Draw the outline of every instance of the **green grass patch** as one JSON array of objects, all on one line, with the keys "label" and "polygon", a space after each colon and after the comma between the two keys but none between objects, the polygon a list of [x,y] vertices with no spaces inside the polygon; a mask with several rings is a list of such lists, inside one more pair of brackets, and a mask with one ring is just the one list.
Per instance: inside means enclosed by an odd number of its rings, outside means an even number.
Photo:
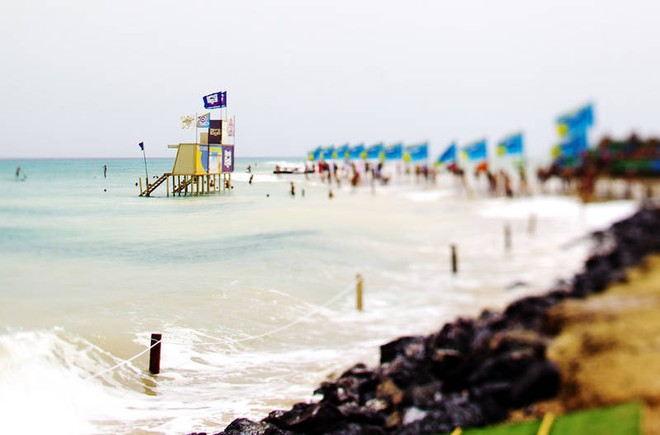
[{"label": "green grass patch", "polygon": [[[554,435],[637,435],[641,434],[641,403],[634,402],[621,405],[578,412],[556,417],[548,433]],[[504,425],[494,427],[474,429],[467,429],[462,432],[463,435],[536,435],[541,425],[541,420]]]}]

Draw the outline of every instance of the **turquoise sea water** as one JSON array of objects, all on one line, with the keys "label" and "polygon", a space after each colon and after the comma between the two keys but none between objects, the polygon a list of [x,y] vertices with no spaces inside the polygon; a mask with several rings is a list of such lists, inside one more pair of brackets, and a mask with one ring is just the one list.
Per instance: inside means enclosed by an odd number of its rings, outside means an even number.
[{"label": "turquoise sea water", "polygon": [[[276,176],[271,172],[276,165],[298,164],[277,159],[237,159],[232,191],[203,197],[165,197],[164,186],[151,198],[140,198],[135,184],[145,171],[143,159],[111,160],[0,160],[0,401],[2,434],[23,428],[54,433],[178,433],[194,431],[219,431],[236,417],[263,418],[270,409],[289,407],[297,401],[311,400],[314,387],[327,376],[360,361],[376,363],[379,345],[402,334],[425,334],[460,315],[474,315],[486,307],[498,308],[522,295],[546,290],[556,279],[569,277],[580,267],[590,245],[580,237],[634,211],[634,202],[581,205],[571,198],[541,195],[512,199],[486,197],[477,182],[472,196],[445,173],[431,186],[396,171],[389,186],[332,187],[334,198],[328,198],[329,187],[315,175]],[[148,376],[146,350],[151,332],[163,332],[161,375]],[[357,272],[365,278],[365,311],[356,312],[354,290]],[[148,170],[151,177],[171,169],[171,159],[150,159]],[[458,245],[460,274],[451,275],[449,244]],[[511,225],[514,247],[504,251],[503,225]],[[536,231],[531,235],[527,230],[530,216],[536,216]],[[255,170],[252,185],[245,170],[249,163]],[[296,189],[295,198],[289,193],[292,180]],[[14,177],[17,165],[25,176]]]}]

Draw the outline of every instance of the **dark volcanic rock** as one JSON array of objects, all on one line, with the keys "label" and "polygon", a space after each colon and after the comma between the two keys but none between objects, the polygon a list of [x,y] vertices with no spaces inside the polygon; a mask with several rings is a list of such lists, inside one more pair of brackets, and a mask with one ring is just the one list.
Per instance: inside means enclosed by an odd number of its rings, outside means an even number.
[{"label": "dark volcanic rock", "polygon": [[254,422],[248,419],[243,418],[237,419],[230,423],[224,431],[219,434],[226,435],[286,435],[292,433],[290,432],[281,430],[278,428],[264,422]]},{"label": "dark volcanic rock", "polygon": [[333,430],[326,433],[329,435],[383,435],[387,432],[383,428],[379,426],[369,425],[362,425],[354,423],[347,422],[343,422]]},{"label": "dark volcanic rock", "polygon": [[424,336],[414,336],[412,337],[401,337],[380,347],[380,363],[382,364],[390,362],[399,357],[418,358],[423,357],[425,338]]},{"label": "dark volcanic rock", "polygon": [[560,387],[560,375],[557,367],[550,361],[545,360],[535,362],[513,383],[513,387],[511,391],[511,400],[514,407],[520,407],[528,405],[536,401],[550,398],[557,395]]},{"label": "dark volcanic rock", "polygon": [[323,395],[323,400],[338,405],[348,402],[356,402],[362,405],[374,398],[377,385],[381,382],[382,378],[381,374],[374,370],[368,368],[362,362],[354,366],[345,372],[334,382],[323,382],[321,385],[314,393]]},{"label": "dark volcanic rock", "polygon": [[344,417],[340,410],[332,404],[327,402],[321,402],[312,404],[300,403],[296,404],[290,411],[275,411],[263,420],[263,422],[272,424],[280,428],[296,432],[311,433],[325,433],[334,428]]}]

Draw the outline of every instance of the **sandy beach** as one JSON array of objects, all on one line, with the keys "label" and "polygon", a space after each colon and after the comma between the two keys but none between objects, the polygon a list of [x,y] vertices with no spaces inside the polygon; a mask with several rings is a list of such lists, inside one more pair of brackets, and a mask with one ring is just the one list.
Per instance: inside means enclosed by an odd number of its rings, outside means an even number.
[{"label": "sandy beach", "polygon": [[[549,411],[557,415],[575,411],[639,400],[644,405],[643,426],[645,434],[660,434],[660,316],[660,256],[654,255],[645,259],[642,264],[627,271],[627,282],[610,286],[604,293],[591,296],[584,300],[566,300],[549,311],[549,324],[561,332],[552,341],[547,350],[548,357],[559,366],[561,375],[560,393],[556,399],[540,403],[533,407],[533,416],[540,417]],[[514,415],[513,420],[521,417]]]}]

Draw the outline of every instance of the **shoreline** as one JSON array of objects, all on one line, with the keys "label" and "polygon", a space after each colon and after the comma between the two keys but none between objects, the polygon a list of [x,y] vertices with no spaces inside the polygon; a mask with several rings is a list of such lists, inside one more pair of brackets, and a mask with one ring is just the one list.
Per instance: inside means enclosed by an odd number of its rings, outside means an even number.
[{"label": "shoreline", "polygon": [[501,312],[485,310],[476,318],[458,318],[431,335],[402,337],[381,346],[380,365],[370,368],[359,362],[333,381],[323,382],[315,392],[322,399],[308,403],[298,403],[289,410],[273,411],[259,422],[238,418],[218,434],[334,433],[338,434],[381,433],[413,434],[450,432],[455,429],[488,426],[526,415],[530,417],[544,409],[560,409],[553,398],[562,397],[574,382],[567,374],[567,363],[556,357],[561,352],[552,337],[559,332],[561,322],[556,320],[563,304],[581,304],[588,296],[603,292],[612,284],[626,281],[626,271],[642,262],[648,254],[660,251],[660,208],[647,206],[632,216],[614,224],[609,229],[591,234],[599,248],[586,262],[583,271],[575,275],[572,281],[557,285],[543,295],[525,297],[513,302]]}]

